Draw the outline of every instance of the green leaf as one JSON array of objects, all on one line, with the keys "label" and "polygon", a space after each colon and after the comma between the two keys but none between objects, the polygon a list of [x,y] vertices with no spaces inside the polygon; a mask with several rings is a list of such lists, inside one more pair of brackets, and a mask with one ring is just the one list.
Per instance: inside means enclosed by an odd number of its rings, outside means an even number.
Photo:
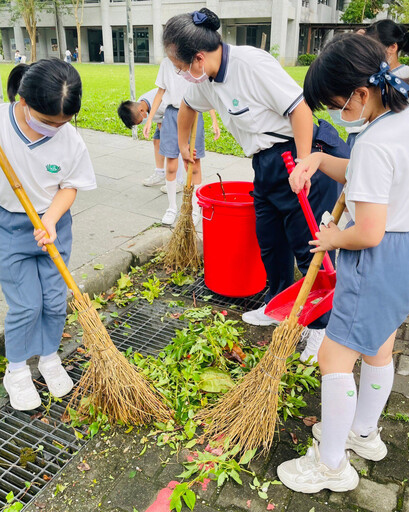
[{"label": "green leaf", "polygon": [[192,439],[192,440],[188,442],[185,446],[185,448],[189,449],[196,445],[197,444],[197,440],[196,439]]},{"label": "green leaf", "polygon": [[260,483],[257,477],[254,477],[253,483],[255,485],[253,486],[260,487]]},{"label": "green leaf", "polygon": [[226,392],[230,389],[235,385],[230,375],[223,371],[217,368],[211,367],[204,370],[201,375],[201,379],[199,383],[199,388],[204,391],[214,393],[219,393]]},{"label": "green leaf", "polygon": [[261,499],[268,499],[268,495],[264,492],[262,491],[258,491],[258,494]]},{"label": "green leaf", "polygon": [[249,463],[254,456],[257,450],[257,448],[254,449],[246,451],[242,457],[239,462],[239,464],[244,465]]},{"label": "green leaf", "polygon": [[190,489],[187,489],[185,494],[183,496],[183,500],[190,510],[193,510],[196,502],[196,496],[194,492]]},{"label": "green leaf", "polygon": [[239,475],[236,470],[235,471],[234,469],[229,472],[230,477],[234,479],[235,481],[241,485],[242,485],[242,482]]},{"label": "green leaf", "polygon": [[132,282],[128,275],[121,272],[121,278],[117,280],[117,285],[120,290],[122,290],[128,288],[132,286]]},{"label": "green leaf", "polygon": [[195,421],[191,419],[188,421],[187,421],[184,427],[185,432],[189,440],[192,439],[196,431],[197,425]]},{"label": "green leaf", "polygon": [[7,396],[8,394],[3,385],[4,384],[0,384],[0,398],[3,398]]},{"label": "green leaf", "polygon": [[14,494],[11,490],[6,496],[6,499],[7,503],[11,503],[14,499]]},{"label": "green leaf", "polygon": [[224,481],[228,478],[228,474],[224,471],[219,476],[217,482],[217,486],[220,487],[223,485]]},{"label": "green leaf", "polygon": [[100,270],[104,269],[104,264],[95,264],[93,268],[96,270]]},{"label": "green leaf", "polygon": [[110,313],[110,316],[113,318],[118,318],[119,315],[118,312],[115,311],[115,312]]},{"label": "green leaf", "polygon": [[136,476],[137,472],[133,470],[134,471],[130,471],[129,475],[128,475],[130,479],[132,479]]}]

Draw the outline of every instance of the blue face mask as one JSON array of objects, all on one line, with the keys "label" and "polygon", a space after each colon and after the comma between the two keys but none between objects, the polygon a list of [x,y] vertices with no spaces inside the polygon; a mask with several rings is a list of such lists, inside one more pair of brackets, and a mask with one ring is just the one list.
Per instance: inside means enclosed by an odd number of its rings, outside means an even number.
[{"label": "blue face mask", "polygon": [[342,117],[342,113],[350,100],[354,92],[353,92],[348,99],[342,109],[326,109],[333,122],[338,125],[347,128],[354,128],[363,126],[367,122],[365,118],[362,117],[365,108],[364,104],[359,118],[359,119],[351,121],[344,120]]}]

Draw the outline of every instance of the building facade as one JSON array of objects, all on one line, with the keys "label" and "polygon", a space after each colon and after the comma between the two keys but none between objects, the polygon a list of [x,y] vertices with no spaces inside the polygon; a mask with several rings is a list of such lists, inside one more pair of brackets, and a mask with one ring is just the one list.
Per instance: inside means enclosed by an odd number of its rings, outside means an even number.
[{"label": "building facade", "polygon": [[[162,34],[163,26],[169,18],[176,14],[195,11],[205,6],[217,13],[221,20],[221,31],[224,41],[231,44],[260,46],[264,32],[266,39],[266,51],[272,47],[283,65],[293,65],[305,48],[308,35],[308,23],[338,23],[343,7],[342,0],[206,0],[199,2],[195,0],[133,0],[132,5],[132,22],[134,29],[134,61],[140,63],[158,63],[163,59]],[[126,5],[124,0],[85,0],[83,21],[81,32],[82,62],[97,62],[101,60],[100,45],[104,50],[104,59],[105,63],[126,62]],[[37,28],[37,59],[41,58],[64,55],[67,48],[73,53],[77,43],[77,34],[74,15],[69,9],[61,15],[50,12],[41,12]],[[16,48],[30,60],[30,41],[22,20],[13,23],[7,6],[1,6],[0,11],[0,28],[2,33],[4,60],[13,60]],[[313,40],[311,50],[312,52],[323,36],[318,31]]]}]

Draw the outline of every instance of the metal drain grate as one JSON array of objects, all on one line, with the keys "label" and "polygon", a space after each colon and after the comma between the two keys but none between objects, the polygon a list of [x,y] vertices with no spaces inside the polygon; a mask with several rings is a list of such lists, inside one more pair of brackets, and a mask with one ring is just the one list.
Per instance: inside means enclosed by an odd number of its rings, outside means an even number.
[{"label": "metal drain grate", "polygon": [[217,294],[213,292],[205,285],[203,277],[199,277],[194,283],[180,287],[172,284],[170,289],[174,292],[186,297],[192,298],[193,292],[196,299],[202,301],[205,299],[210,301],[212,305],[229,308],[238,309],[245,311],[256,309],[263,305],[263,299],[269,289],[267,287],[262,291],[255,295],[247,297],[237,298],[228,297]]},{"label": "metal drain grate", "polygon": [[[25,412],[15,411],[9,404],[0,409],[0,508],[6,505],[6,495],[12,491],[16,499],[26,505],[35,499],[36,494],[71,460],[73,456],[87,441],[77,440],[72,430],[62,423],[61,418],[69,401],[69,395],[60,403],[53,402],[44,423],[34,412]],[[167,311],[180,311],[175,308],[170,309],[166,303],[157,302],[152,305],[136,303],[118,317],[115,328],[112,324],[108,327],[111,338],[120,351],[124,351],[129,347],[145,355],[157,355],[160,350],[170,343],[175,334],[175,329],[184,327],[185,323],[165,316]],[[20,465],[21,449],[28,448],[36,450],[43,445],[43,449],[38,451],[35,462],[27,462],[25,469]],[[82,373],[81,362],[70,362],[67,370],[75,384],[79,381]],[[30,482],[31,486],[27,489],[25,482]],[[38,382],[45,383],[41,378]],[[45,398],[42,403],[48,403]]]}]

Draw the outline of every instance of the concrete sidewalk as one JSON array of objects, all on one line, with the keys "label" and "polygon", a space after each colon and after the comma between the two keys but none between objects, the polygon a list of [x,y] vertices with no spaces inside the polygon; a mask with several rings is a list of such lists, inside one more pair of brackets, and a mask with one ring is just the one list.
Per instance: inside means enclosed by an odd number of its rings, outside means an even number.
[{"label": "concrete sidewalk", "polygon": [[[133,238],[154,224],[160,221],[167,207],[167,196],[161,192],[159,187],[144,187],[141,181],[152,173],[155,167],[154,162],[153,143],[148,141],[135,141],[128,137],[84,129],[80,129],[91,156],[97,178],[98,187],[95,191],[80,192],[72,208],[73,220],[73,249],[69,267],[77,282],[91,293],[99,293],[110,287],[116,276],[128,266],[132,258],[130,252],[135,245]],[[203,184],[218,181],[217,172],[226,181],[231,180],[252,181],[253,173],[249,159],[208,152],[202,163]],[[4,320],[7,309],[7,305],[0,289],[0,341],[4,335]],[[102,271],[93,269],[95,263],[103,263],[106,268]],[[180,206],[182,194],[178,194],[178,203]]]}]

